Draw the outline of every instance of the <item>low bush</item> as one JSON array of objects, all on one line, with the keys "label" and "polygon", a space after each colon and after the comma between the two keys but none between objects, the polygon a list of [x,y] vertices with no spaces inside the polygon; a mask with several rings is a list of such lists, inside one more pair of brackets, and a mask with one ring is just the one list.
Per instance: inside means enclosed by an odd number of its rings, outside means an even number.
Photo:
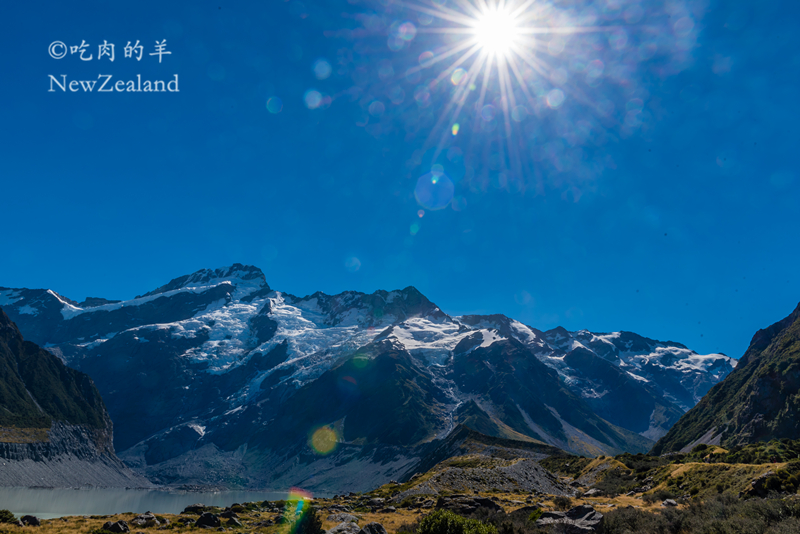
[{"label": "low bush", "polygon": [[12,514],[9,510],[3,509],[1,510],[0,511],[0,523],[15,523],[16,519],[13,513]]},{"label": "low bush", "polygon": [[486,524],[478,520],[465,518],[447,510],[438,510],[421,519],[416,530],[416,534],[498,534],[498,530],[494,525]]},{"label": "low bush", "polygon": [[553,498],[554,506],[557,510],[569,510],[572,506],[572,501],[569,497],[563,496],[557,496]]}]

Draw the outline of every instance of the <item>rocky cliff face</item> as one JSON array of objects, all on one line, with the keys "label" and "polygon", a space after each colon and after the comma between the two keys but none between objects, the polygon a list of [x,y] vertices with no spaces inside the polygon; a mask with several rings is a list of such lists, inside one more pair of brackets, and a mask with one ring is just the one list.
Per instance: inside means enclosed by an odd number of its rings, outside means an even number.
[{"label": "rocky cliff face", "polygon": [[347,473],[372,477],[367,485],[398,474],[418,460],[420,445],[447,436],[459,423],[501,438],[543,443],[586,455],[644,451],[711,386],[733,368],[733,361],[723,355],[699,355],[680,344],[652,340],[626,332],[600,334],[559,329],[543,332],[501,315],[452,317],[411,286],[402,290],[295,296],[272,289],[259,269],[238,264],[224,269],[204,270],[178,278],[133,300],[119,302],[96,298],[78,303],[49,290],[0,289],[0,301],[26,334],[96,381],[116,425],[115,444],[124,460],[160,482],[263,486],[304,482],[309,488]]},{"label": "rocky cliff face", "polygon": [[150,486],[147,481],[129,471],[114,453],[111,420],[92,381],[84,374],[68,368],[56,357],[32,343],[24,341],[20,333],[4,312],[0,309],[0,457],[3,463],[0,473],[0,486],[70,487],[87,485],[100,486]]},{"label": "rocky cliff face", "polygon": [[735,371],[711,389],[697,405],[686,413],[666,435],[652,448],[655,454],[689,449],[700,443],[719,445],[729,447],[780,438],[796,439],[800,433],[800,305],[788,317],[756,333]]}]

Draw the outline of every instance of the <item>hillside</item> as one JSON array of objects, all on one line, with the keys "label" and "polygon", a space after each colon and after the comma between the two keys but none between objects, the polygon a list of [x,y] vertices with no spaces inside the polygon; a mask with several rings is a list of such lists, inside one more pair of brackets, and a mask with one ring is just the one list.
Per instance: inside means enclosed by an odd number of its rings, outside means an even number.
[{"label": "hillside", "polygon": [[718,384],[693,408],[687,412],[653,448],[652,453],[657,454],[690,449],[700,443],[730,448],[760,441],[784,438],[796,438],[800,433],[800,305],[788,317],[756,333],[747,350],[734,371]]},{"label": "hillside", "polygon": [[150,486],[147,482],[129,472],[114,454],[111,422],[97,388],[86,374],[67,367],[51,353],[24,339],[15,325],[0,308],[0,457],[4,461],[0,476],[0,486],[53,486],[57,487],[82,485],[129,486],[133,485]]}]

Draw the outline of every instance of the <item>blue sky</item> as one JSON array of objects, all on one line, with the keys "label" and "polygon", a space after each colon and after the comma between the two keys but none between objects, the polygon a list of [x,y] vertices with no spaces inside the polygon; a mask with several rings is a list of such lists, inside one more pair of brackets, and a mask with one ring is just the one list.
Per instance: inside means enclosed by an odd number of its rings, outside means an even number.
[{"label": "blue sky", "polygon": [[[260,2],[17,3],[7,6],[2,21],[0,167],[3,236],[0,287],[49,287],[69,297],[130,298],[194,270],[240,262],[261,266],[273,288],[295,294],[416,287],[450,314],[503,313],[540,329],[630,330],[653,338],[679,341],[696,350],[741,356],[754,332],[788,315],[800,300],[797,235],[800,182],[798,175],[798,7],[792,2],[649,1],[539,2],[548,18],[535,23],[556,28],[593,24],[601,28],[552,45],[552,34],[539,37],[537,53],[547,65],[545,74],[528,73],[513,89],[528,113],[520,122],[504,120],[496,75],[491,72],[483,108],[470,95],[454,137],[450,118],[435,128],[457,86],[449,77],[435,87],[429,83],[450,63],[427,65],[423,52],[442,50],[448,35],[427,30],[448,25],[393,2],[293,1]],[[116,79],[179,79],[179,92],[166,94],[49,92],[49,74],[81,81],[109,73]],[[103,39],[115,44],[116,61],[49,57],[47,48],[56,40],[71,46],[86,41],[94,55]],[[436,164],[453,188],[436,209],[417,184]],[[141,61],[122,57],[125,43],[139,39],[145,50]],[[159,62],[149,54],[163,38],[170,53]],[[603,71],[587,82],[593,60],[601,61]],[[269,98],[281,99],[279,113],[267,109]],[[522,99],[523,85],[535,95],[527,105]],[[511,164],[511,146],[520,164]]]}]

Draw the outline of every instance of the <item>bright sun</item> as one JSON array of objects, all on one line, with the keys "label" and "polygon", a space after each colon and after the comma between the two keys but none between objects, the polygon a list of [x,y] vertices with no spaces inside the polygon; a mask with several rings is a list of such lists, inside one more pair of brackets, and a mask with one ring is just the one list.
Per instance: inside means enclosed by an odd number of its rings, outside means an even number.
[{"label": "bright sun", "polygon": [[519,30],[516,19],[511,13],[500,8],[494,8],[483,12],[477,19],[474,28],[475,36],[479,45],[488,53],[502,56],[506,56],[512,49],[518,36]]}]

